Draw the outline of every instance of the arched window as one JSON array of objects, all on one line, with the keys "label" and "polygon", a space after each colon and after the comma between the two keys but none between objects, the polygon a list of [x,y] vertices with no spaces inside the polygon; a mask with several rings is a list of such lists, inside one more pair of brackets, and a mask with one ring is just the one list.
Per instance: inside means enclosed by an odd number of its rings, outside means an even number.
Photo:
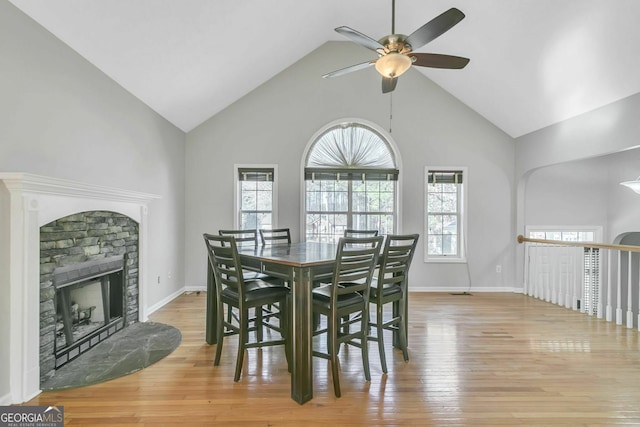
[{"label": "arched window", "polygon": [[306,241],[331,242],[343,236],[345,229],[377,229],[381,235],[394,233],[396,229],[397,182],[399,173],[393,151],[388,141],[377,131],[371,127],[361,123],[348,122],[334,125],[327,128],[312,142],[305,160],[305,203]]}]

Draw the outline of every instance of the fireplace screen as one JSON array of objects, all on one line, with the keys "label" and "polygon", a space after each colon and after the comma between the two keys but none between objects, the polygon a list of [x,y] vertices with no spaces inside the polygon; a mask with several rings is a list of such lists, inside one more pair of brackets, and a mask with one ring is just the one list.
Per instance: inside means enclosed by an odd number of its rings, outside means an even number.
[{"label": "fireplace screen", "polygon": [[124,327],[124,261],[123,257],[115,257],[94,261],[90,261],[54,270],[54,281],[56,293],[56,331],[55,346],[56,368],[62,366]]}]

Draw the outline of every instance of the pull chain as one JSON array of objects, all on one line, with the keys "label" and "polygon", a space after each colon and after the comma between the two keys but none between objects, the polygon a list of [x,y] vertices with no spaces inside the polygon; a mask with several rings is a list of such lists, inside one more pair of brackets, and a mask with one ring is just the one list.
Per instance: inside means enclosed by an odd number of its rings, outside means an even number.
[{"label": "pull chain", "polygon": [[390,104],[389,113],[389,132],[391,135],[392,131],[392,127],[393,111],[393,103],[392,99],[393,95],[391,92],[389,95]]}]

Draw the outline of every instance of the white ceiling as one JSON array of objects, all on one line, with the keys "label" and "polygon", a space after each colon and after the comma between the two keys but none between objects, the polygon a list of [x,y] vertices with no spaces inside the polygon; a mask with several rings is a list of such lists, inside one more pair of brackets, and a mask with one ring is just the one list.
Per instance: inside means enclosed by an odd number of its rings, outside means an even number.
[{"label": "white ceiling", "polygon": [[[346,40],[332,29],[344,24],[376,39],[390,33],[391,0],[9,0],[15,5],[142,101],[186,133],[329,40]],[[451,30],[418,51],[468,56],[472,60],[464,70],[437,70],[414,67],[514,138],[640,92],[640,24],[640,0],[397,0],[396,5],[396,32],[408,34],[451,7],[458,7],[467,17]],[[375,73],[373,67],[358,73]]]}]

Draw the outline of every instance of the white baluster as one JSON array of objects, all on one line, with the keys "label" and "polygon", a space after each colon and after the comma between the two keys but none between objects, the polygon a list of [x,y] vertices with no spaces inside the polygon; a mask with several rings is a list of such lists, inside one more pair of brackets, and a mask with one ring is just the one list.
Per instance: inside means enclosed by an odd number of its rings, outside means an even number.
[{"label": "white baluster", "polygon": [[[603,286],[605,286],[605,283],[602,282],[598,288],[598,296],[597,317],[602,319],[604,315],[603,304],[602,300],[603,298]],[[610,277],[611,249],[606,249],[607,253],[607,281],[606,283],[608,285]]]},{"label": "white baluster", "polygon": [[578,266],[579,260],[583,260],[583,250],[580,248],[575,248],[573,253],[576,253],[575,257],[572,263],[573,270],[572,291],[572,306],[573,310],[579,310],[578,304],[580,284],[582,279],[582,273],[578,274]]},{"label": "white baluster", "polygon": [[550,246],[546,246],[545,249],[545,258],[544,256],[545,262],[545,279],[544,283],[545,287],[544,292],[544,300],[547,302],[551,302],[551,280],[552,280],[551,276],[552,272],[551,261],[551,257],[550,253],[551,251]]},{"label": "white baluster", "polygon": [[619,253],[618,264],[618,274],[617,287],[616,310],[616,325],[622,325],[622,318],[621,295],[621,257],[621,253]]},{"label": "white baluster", "polygon": [[633,328],[633,323],[632,300],[632,253],[630,250],[628,253],[628,265],[627,296],[627,303],[626,324],[627,328]]},{"label": "white baluster", "polygon": [[572,248],[567,247],[566,251],[567,257],[567,261],[565,266],[566,272],[566,276],[564,290],[564,306],[567,308],[571,308],[572,306],[571,290],[573,281],[572,273],[573,257],[572,252],[573,254]]},{"label": "white baluster", "polygon": [[[637,326],[639,331],[640,331],[640,292],[639,292],[638,311],[637,317],[637,321],[636,326]],[[640,289],[640,271],[639,274],[638,278],[639,282],[638,285]],[[640,268],[640,259],[639,261],[639,270]]]},{"label": "white baluster", "polygon": [[554,247],[550,249],[550,290],[549,301],[554,304],[558,304],[557,293],[558,284],[559,280],[558,278],[559,274],[558,272],[559,268],[559,258],[557,255],[559,249]]},{"label": "white baluster", "polygon": [[[609,258],[609,270],[608,274],[607,293],[606,317],[607,321],[611,322],[613,318],[612,315],[612,307],[611,303],[612,299],[612,274],[611,267],[612,269],[612,264],[610,260],[612,251],[610,251]],[[618,259],[620,258],[619,251],[617,253]]]}]

